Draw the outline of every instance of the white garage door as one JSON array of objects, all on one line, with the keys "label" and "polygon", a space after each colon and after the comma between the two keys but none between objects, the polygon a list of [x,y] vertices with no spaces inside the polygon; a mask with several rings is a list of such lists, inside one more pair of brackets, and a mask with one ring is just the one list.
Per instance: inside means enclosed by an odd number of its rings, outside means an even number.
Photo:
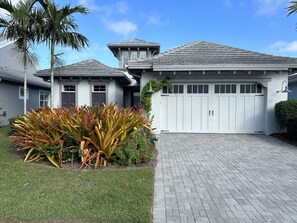
[{"label": "white garage door", "polygon": [[164,88],[161,97],[161,130],[173,132],[194,132],[217,133],[259,133],[264,131],[264,93],[261,85],[257,85],[253,83],[219,84],[173,84],[173,89]]}]

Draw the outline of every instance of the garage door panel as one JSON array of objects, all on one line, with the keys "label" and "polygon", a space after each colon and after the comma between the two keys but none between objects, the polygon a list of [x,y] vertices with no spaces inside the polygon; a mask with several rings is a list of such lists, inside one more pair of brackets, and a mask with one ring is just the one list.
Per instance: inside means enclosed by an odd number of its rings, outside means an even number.
[{"label": "garage door panel", "polygon": [[[206,92],[201,91],[197,91],[193,88],[188,88],[191,90],[175,93],[170,93],[161,97],[161,130],[168,130],[174,132],[188,132],[235,133],[246,133],[263,132],[264,128],[264,95],[256,95],[262,93],[260,92],[255,93],[250,91],[243,92],[239,89],[239,85],[247,86],[252,84],[237,84],[238,92],[229,90],[224,90],[215,91],[214,86],[234,86],[231,84],[208,84],[209,88]],[[185,84],[183,89],[187,89],[188,86]]]},{"label": "garage door panel", "polygon": [[167,109],[168,109],[167,112],[168,117],[167,118],[167,126],[169,131],[173,131],[177,130],[177,124],[176,126],[177,118],[177,98],[175,97],[169,96],[167,100],[168,100]]},{"label": "garage door panel", "polygon": [[167,124],[168,112],[168,106],[167,108],[168,101],[168,97],[166,96],[162,96],[161,99],[161,130],[167,130],[168,128]]},{"label": "garage door panel", "polygon": [[264,122],[263,124],[264,116],[264,96],[256,96],[255,99],[255,131],[258,132],[263,132],[264,130]]},{"label": "garage door panel", "polygon": [[254,132],[255,122],[255,96],[245,96],[245,102],[244,106],[245,110],[245,132]]},{"label": "garage door panel", "polygon": [[192,131],[192,109],[194,105],[193,104],[193,98],[190,96],[185,96],[185,100],[184,115],[184,127],[185,131]]},{"label": "garage door panel", "polygon": [[177,119],[176,124],[176,128],[178,131],[182,131],[183,130],[184,118],[184,97],[179,95],[176,98],[176,121]]}]

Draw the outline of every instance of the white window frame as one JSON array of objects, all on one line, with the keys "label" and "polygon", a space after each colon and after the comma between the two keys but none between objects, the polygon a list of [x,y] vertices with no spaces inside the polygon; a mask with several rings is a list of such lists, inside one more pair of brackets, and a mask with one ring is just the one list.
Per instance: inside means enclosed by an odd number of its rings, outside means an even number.
[{"label": "white window frame", "polygon": [[[19,86],[19,99],[24,99],[24,95],[21,94],[22,90],[24,93],[24,87],[23,86]],[[29,89],[27,86],[27,100],[29,100]]]},{"label": "white window frame", "polygon": [[[62,87],[62,92],[76,92],[77,88],[75,84],[63,84]],[[73,86],[76,88],[74,89],[76,90],[72,91],[65,90],[65,86]]]},{"label": "white window frame", "polygon": [[44,93],[48,94],[47,107],[50,105],[50,92],[48,91],[43,90],[39,90],[39,107],[41,107],[41,101],[47,101],[45,100],[41,100],[40,96],[41,98],[41,94],[45,94]]},{"label": "white window frame", "polygon": [[[92,85],[92,92],[95,93],[99,93],[97,92],[101,93],[99,92],[106,93],[107,91],[107,86],[104,84],[96,84]],[[95,88],[94,90],[95,86],[103,86],[106,88],[104,89],[106,90],[102,91],[103,90],[95,91]]]}]

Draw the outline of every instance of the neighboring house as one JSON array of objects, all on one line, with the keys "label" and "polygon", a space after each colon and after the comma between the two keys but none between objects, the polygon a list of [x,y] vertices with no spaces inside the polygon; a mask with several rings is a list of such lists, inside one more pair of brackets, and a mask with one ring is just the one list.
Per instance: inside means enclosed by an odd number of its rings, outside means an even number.
[{"label": "neighboring house", "polygon": [[[20,54],[12,53],[12,49],[14,46],[14,41],[8,41],[4,38],[0,38],[0,126],[9,124],[9,119],[23,113],[24,103],[23,99],[24,97],[24,88],[23,65],[19,61]],[[29,111],[32,109],[37,109],[41,106],[47,106],[49,103],[50,85],[39,78],[33,76],[37,69],[35,65],[28,65],[28,91],[27,110]]]},{"label": "neighboring house", "polygon": [[[160,44],[149,42],[138,39],[133,39],[127,41],[112,43],[107,45],[119,62],[119,69],[111,68],[95,60],[89,60],[67,66],[55,71],[55,90],[54,105],[58,107],[63,106],[67,107],[117,102],[119,106],[129,106],[137,104],[141,89],[151,80],[169,80],[172,84],[172,89],[166,88],[159,92],[152,95],[152,109],[153,125],[157,133],[162,131],[171,132],[218,133],[259,133],[270,134],[277,131],[275,123],[274,107],[277,102],[287,100],[288,94],[281,92],[288,80],[288,73],[296,71],[297,65],[297,59],[268,55],[213,43],[202,41],[193,42],[160,54]],[[42,77],[48,80],[50,76],[50,70],[37,71],[37,76]]]},{"label": "neighboring house", "polygon": [[154,119],[153,124],[157,131],[215,133],[259,133],[270,134],[276,131],[274,112],[274,107],[277,102],[287,99],[287,93],[281,93],[283,83],[288,83],[288,72],[297,68],[297,59],[269,55],[203,41],[196,41],[160,54],[148,59],[129,62],[127,67],[131,75],[140,76],[140,89],[151,80],[162,80],[166,79],[172,81],[173,89],[164,88],[161,92],[152,95],[152,115]]},{"label": "neighboring house", "polygon": [[289,80],[288,78],[289,84],[289,90],[292,92],[289,92],[288,97],[289,100],[297,100],[297,73],[289,75]]}]

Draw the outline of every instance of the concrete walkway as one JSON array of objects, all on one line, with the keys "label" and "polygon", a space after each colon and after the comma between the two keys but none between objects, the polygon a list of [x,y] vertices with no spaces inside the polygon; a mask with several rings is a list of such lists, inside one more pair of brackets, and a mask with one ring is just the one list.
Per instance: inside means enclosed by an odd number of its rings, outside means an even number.
[{"label": "concrete walkway", "polygon": [[297,148],[268,136],[260,135],[212,134],[161,134],[157,146],[159,152],[155,178],[155,193],[153,214],[155,223],[172,222],[248,222],[297,222]]}]

